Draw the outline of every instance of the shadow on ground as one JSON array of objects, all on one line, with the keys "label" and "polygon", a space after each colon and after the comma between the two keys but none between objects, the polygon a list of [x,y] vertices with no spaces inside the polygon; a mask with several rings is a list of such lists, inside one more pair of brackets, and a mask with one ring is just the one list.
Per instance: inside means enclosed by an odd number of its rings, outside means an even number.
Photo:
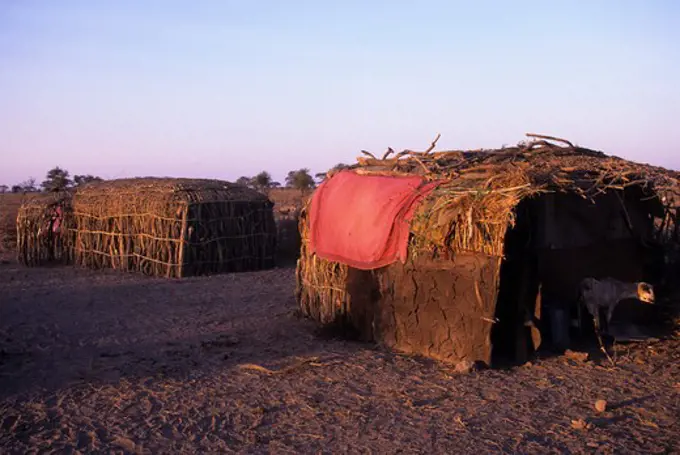
[{"label": "shadow on ground", "polygon": [[[49,392],[77,384],[115,383],[122,379],[154,377],[186,378],[209,374],[211,370],[229,368],[239,364],[274,365],[280,360],[318,355],[321,342],[312,324],[298,316],[293,295],[293,283],[280,277],[292,275],[291,265],[266,271],[178,280],[155,279],[106,271],[95,272],[65,268],[25,269],[12,264],[1,269],[0,287],[3,302],[0,308],[0,397],[40,390]],[[345,353],[372,346],[336,339],[331,345]],[[30,283],[25,280],[30,276],[39,279]]]}]

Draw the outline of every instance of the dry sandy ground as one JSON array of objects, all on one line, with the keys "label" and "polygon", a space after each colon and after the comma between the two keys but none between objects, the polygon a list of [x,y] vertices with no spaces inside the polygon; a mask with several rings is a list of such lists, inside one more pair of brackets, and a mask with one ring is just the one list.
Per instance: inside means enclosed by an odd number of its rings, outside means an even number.
[{"label": "dry sandy ground", "polygon": [[[23,269],[12,261],[0,265],[0,453],[448,453],[642,453],[671,453],[680,450],[680,342],[677,338],[633,347],[620,347],[616,368],[604,363],[552,357],[510,370],[489,370],[457,375],[437,363],[390,354],[364,344],[320,337],[311,323],[295,316],[293,268],[284,268],[262,272],[171,281],[115,273],[59,268]],[[608,400],[607,410],[598,413],[593,406],[597,399]]]}]

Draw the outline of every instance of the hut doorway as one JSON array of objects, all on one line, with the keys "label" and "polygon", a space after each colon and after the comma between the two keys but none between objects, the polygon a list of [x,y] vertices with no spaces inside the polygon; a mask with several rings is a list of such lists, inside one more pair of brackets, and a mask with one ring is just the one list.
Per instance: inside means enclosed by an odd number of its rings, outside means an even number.
[{"label": "hut doorway", "polygon": [[[633,187],[625,191],[613,191],[597,196],[593,203],[574,194],[548,194],[522,201],[516,208],[516,225],[506,233],[503,259],[501,266],[496,311],[497,322],[492,332],[493,356],[497,363],[524,363],[537,349],[547,347],[560,352],[592,337],[588,318],[583,333],[574,329],[579,282],[587,277],[609,277],[630,282],[641,281],[656,282],[652,272],[659,259],[654,248],[643,240],[652,238],[655,208],[650,201],[644,199],[641,189]],[[621,305],[621,311],[617,310],[613,319],[625,319],[625,305]]]},{"label": "hut doorway", "polygon": [[535,225],[532,221],[532,201],[524,200],[516,207],[516,223],[514,228],[508,230],[505,237],[504,258],[501,263],[498,295],[496,305],[496,323],[491,331],[492,351],[492,364],[524,363],[541,344],[540,333],[534,321],[540,318],[541,306],[539,296],[538,262],[536,252],[532,245],[532,235]]}]

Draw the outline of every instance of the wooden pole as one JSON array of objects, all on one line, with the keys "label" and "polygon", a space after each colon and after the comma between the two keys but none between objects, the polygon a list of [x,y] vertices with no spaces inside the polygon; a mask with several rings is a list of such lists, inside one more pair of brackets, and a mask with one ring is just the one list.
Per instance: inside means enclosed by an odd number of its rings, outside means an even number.
[{"label": "wooden pole", "polygon": [[184,268],[183,266],[185,250],[185,246],[187,243],[186,236],[188,219],[189,203],[185,201],[182,213],[181,229],[180,238],[180,242],[178,242],[177,267],[177,278],[182,278],[184,273]]}]

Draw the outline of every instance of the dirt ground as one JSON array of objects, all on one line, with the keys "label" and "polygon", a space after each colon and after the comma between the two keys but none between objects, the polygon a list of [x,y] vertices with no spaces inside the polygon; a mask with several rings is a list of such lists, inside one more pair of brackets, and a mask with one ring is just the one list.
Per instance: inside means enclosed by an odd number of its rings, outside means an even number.
[{"label": "dirt ground", "polygon": [[[312,323],[298,317],[293,296],[294,270],[289,267],[262,272],[171,281],[111,272],[97,272],[66,267],[26,269],[9,260],[0,264],[0,453],[443,453],[678,453],[680,446],[680,338],[617,348],[616,368],[605,361],[557,357],[540,359],[522,367],[457,374],[436,362],[391,354],[370,345],[321,336]],[[599,412],[593,407],[597,399],[607,400],[606,410]]]}]

